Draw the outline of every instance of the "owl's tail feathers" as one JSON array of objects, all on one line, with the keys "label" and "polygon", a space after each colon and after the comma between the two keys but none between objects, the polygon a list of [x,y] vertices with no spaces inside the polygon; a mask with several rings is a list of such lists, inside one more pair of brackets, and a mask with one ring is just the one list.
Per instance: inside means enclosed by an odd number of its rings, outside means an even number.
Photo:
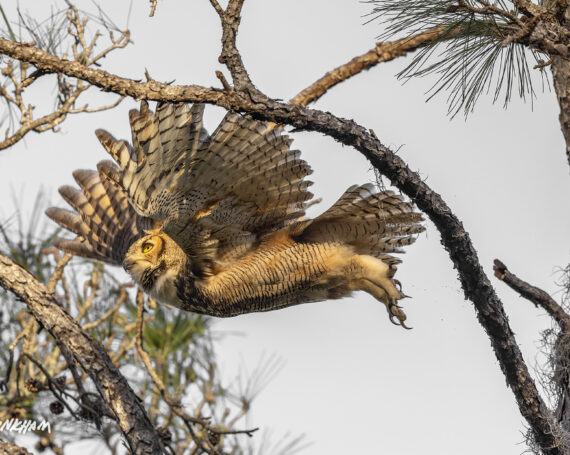
[{"label": "owl's tail feathers", "polygon": [[401,196],[389,191],[379,193],[374,191],[374,186],[370,184],[349,187],[335,204],[325,212],[313,220],[302,222],[300,231],[296,236],[297,240],[312,242],[321,242],[325,241],[340,242],[353,246],[358,254],[365,254],[380,258],[391,264],[399,263],[399,259],[386,255],[390,253],[403,253],[402,247],[414,242],[418,234],[426,230],[421,223],[423,219],[420,213],[413,211],[413,204],[405,202]]},{"label": "owl's tail feathers", "polygon": [[140,229],[137,225],[137,215],[130,206],[122,189],[111,180],[94,171],[79,170],[74,172],[74,178],[81,188],[80,190],[70,186],[64,186],[59,189],[60,194],[75,211],[52,207],[46,210],[47,216],[64,228],[79,236],[75,240],[58,239],[54,242],[55,246],[73,254],[94,259],[116,265],[121,265],[128,248],[141,234]]}]

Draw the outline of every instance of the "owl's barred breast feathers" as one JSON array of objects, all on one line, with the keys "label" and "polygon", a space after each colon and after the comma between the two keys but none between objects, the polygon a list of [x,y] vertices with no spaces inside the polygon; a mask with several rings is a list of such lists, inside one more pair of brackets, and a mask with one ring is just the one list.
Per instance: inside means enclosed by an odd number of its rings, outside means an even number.
[{"label": "owl's barred breast feathers", "polygon": [[60,193],[76,212],[55,208],[47,209],[48,216],[79,237],[74,240],[57,240],[57,246],[75,254],[123,266],[144,289],[160,300],[187,310],[223,317],[256,311],[265,311],[308,302],[342,297],[356,290],[364,290],[386,304],[391,321],[395,316],[404,327],[405,315],[396,302],[404,297],[394,276],[398,260],[390,253],[399,253],[423,231],[422,218],[402,197],[389,191],[377,192],[371,184],[349,187],[332,207],[313,220],[303,217],[313,195],[309,192],[311,168],[300,156],[300,151],[290,149],[291,139],[278,128],[268,129],[264,123],[229,112],[211,136],[202,128],[204,105],[160,104],[153,113],[144,101],[140,109],[131,111],[132,145],[100,129],[95,133],[114,160],[99,163],[96,171],[76,171],[73,176],[82,190],[62,186]]}]

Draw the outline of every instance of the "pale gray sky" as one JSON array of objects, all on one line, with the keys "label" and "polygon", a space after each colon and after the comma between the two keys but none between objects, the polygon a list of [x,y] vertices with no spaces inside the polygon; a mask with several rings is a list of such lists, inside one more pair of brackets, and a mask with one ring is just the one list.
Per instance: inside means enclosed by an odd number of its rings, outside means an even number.
[{"label": "pale gray sky", "polygon": [[[242,362],[252,370],[261,355],[276,354],[286,361],[284,368],[254,402],[249,423],[281,433],[304,433],[313,444],[302,453],[316,455],[354,453],[425,454],[521,454],[527,447],[522,443],[525,425],[471,304],[465,301],[450,260],[433,225],[427,221],[427,230],[408,251],[398,274],[406,293],[414,297],[404,303],[412,331],[405,331],[389,323],[384,306],[365,293],[348,299],[300,306],[269,313],[247,315],[217,322],[217,331],[241,332],[244,336],[227,336],[217,349],[221,369],[231,377]],[[514,332],[530,368],[538,355],[539,331],[551,326],[549,318],[492,277],[492,260],[499,257],[519,276],[559,297],[556,268],[568,264],[570,175],[558,122],[558,109],[554,93],[539,89],[534,108],[515,99],[506,111],[483,96],[475,113],[465,121],[461,116],[452,121],[446,116],[445,94],[426,104],[426,92],[436,79],[413,80],[404,85],[393,77],[406,63],[401,60],[381,65],[334,88],[314,106],[373,129],[382,142],[396,150],[447,201],[470,234],[485,269],[505,305]],[[244,6],[238,44],[254,84],[271,97],[289,99],[325,72],[370,49],[379,30],[374,24],[362,26],[369,5],[347,0],[248,0]],[[135,45],[113,54],[104,63],[105,69],[128,77],[143,78],[145,67],[156,80],[219,86],[214,70],[224,69],[217,61],[220,48],[219,20],[207,0],[187,2],[160,0],[155,18],[148,18],[148,2],[135,2],[129,24]],[[76,168],[94,168],[98,161],[108,158],[92,131],[103,127],[117,137],[129,137],[127,110],[135,104],[127,102],[113,112],[71,118],[64,123],[60,134],[29,135],[25,142],[0,153],[0,167],[7,178],[0,180],[2,195],[25,185],[28,208],[40,184],[48,189],[52,203],[62,205],[56,187],[72,182],[71,173]],[[313,168],[314,193],[325,200],[313,213],[326,208],[350,185],[374,180],[369,164],[354,150],[316,133],[296,133],[294,144]],[[120,26],[124,26],[129,3],[105,0],[99,3]],[[211,106],[206,111],[206,128],[213,131],[224,112]],[[111,98],[94,90],[90,101],[95,105]],[[0,207],[5,213],[12,204],[5,196]]]}]

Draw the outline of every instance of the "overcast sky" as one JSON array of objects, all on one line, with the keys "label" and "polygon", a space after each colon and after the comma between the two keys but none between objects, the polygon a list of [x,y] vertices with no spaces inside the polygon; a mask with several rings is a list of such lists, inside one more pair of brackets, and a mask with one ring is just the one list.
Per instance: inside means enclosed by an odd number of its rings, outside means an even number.
[{"label": "overcast sky", "polygon": [[[305,433],[312,445],[302,453],[314,455],[354,453],[421,454],[521,454],[524,450],[524,423],[471,303],[465,300],[451,262],[432,223],[426,222],[427,230],[407,251],[397,276],[410,298],[404,304],[412,330],[406,331],[389,323],[384,306],[365,293],[344,300],[309,304],[269,313],[245,315],[215,323],[216,331],[234,333],[217,346],[220,368],[230,379],[241,364],[252,370],[261,356],[278,355],[286,365],[253,404],[249,424],[273,429],[276,435]],[[557,268],[568,264],[570,174],[559,124],[556,96],[536,79],[537,96],[533,106],[514,100],[507,110],[483,96],[472,116],[449,119],[444,95],[426,103],[426,92],[436,79],[413,80],[404,85],[394,76],[407,62],[403,59],[377,67],[334,88],[314,106],[372,129],[383,143],[395,150],[448,203],[468,231],[486,271],[501,298],[528,365],[533,368],[539,356],[540,331],[552,325],[547,316],[492,277],[492,259],[501,258],[519,276],[560,298]],[[247,0],[244,6],[238,44],[251,78],[260,90],[275,98],[289,99],[329,70],[370,49],[380,30],[376,24],[363,25],[369,5],[347,0]],[[220,48],[220,22],[207,0],[179,1],[159,0],[155,18],[148,18],[148,2],[135,2],[128,22],[135,44],[105,59],[103,69],[128,77],[143,79],[145,67],[156,80],[219,86],[214,70],[226,71],[217,61]],[[10,187],[19,192],[24,186],[25,210],[29,210],[36,191],[43,185],[52,204],[63,205],[56,187],[72,183],[71,171],[80,168],[95,168],[96,162],[108,158],[92,131],[103,127],[117,137],[130,137],[127,112],[135,104],[127,101],[114,111],[67,119],[59,134],[28,135],[25,141],[0,153],[2,213],[11,213]],[[374,181],[368,162],[355,151],[317,133],[294,133],[295,145],[314,169],[313,192],[324,200],[311,214],[324,210],[350,185]],[[127,24],[128,3],[106,0],[99,2],[120,27]],[[206,108],[206,127],[212,132],[224,113],[218,107]],[[92,105],[108,102],[112,97],[94,90],[90,98]],[[33,101],[40,113],[50,92]]]}]

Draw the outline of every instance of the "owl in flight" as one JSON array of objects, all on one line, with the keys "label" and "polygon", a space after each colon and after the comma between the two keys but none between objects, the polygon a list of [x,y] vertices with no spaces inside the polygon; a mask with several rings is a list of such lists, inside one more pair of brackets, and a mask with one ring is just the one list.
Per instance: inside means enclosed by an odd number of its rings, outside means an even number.
[{"label": "owl in flight", "polygon": [[405,326],[406,315],[396,303],[405,296],[394,276],[399,260],[389,254],[402,252],[401,247],[412,243],[423,229],[422,218],[402,197],[389,191],[376,192],[371,184],[350,187],[332,207],[313,220],[303,217],[313,195],[307,188],[313,183],[305,179],[313,171],[296,150],[290,150],[291,139],[280,129],[235,113],[228,113],[212,135],[208,135],[202,124],[204,104],[160,104],[153,113],[144,101],[139,110],[130,111],[132,145],[100,129],[95,134],[115,161],[100,161],[96,171],[78,170],[73,175],[81,189],[63,185],[58,191],[76,211],[54,208],[46,210],[49,217],[78,236],[75,240],[58,240],[56,245],[67,252],[123,267],[144,290],[158,300],[185,310],[220,317],[227,317],[250,312],[273,310],[303,303],[343,297],[361,289],[385,304],[391,321]]}]

